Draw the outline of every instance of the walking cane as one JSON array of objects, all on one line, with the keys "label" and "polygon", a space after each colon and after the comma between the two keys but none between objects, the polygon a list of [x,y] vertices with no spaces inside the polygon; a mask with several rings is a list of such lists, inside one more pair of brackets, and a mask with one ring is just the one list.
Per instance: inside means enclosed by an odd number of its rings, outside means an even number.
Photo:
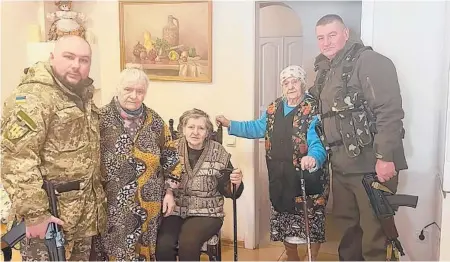
[{"label": "walking cane", "polygon": [[[234,256],[234,260],[232,261],[238,261],[238,257],[237,238],[237,209],[236,190],[236,185],[232,183],[232,191],[233,211],[233,238]],[[220,172],[224,175],[225,175],[229,177],[233,170],[228,168],[220,170]]]},{"label": "walking cane", "polygon": [[233,219],[234,235],[233,233],[234,241],[233,240],[234,248],[234,260],[235,262],[238,261],[237,248],[237,213],[236,189],[236,185],[234,184],[232,184],[233,190]]},{"label": "walking cane", "polygon": [[300,176],[301,184],[301,188],[303,200],[303,207],[305,223],[305,228],[307,244],[308,260],[309,261],[311,262],[312,260],[311,250],[310,233],[309,223],[308,212],[307,201],[306,196],[306,192],[304,175],[304,171],[305,170],[301,169]]}]

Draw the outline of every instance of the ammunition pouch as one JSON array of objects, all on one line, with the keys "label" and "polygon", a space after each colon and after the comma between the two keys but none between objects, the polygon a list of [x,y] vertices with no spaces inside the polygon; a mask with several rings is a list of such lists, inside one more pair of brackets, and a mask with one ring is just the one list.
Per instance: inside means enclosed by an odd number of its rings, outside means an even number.
[{"label": "ammunition pouch", "polygon": [[[374,136],[376,132],[376,119],[362,93],[357,88],[347,85],[353,73],[356,61],[359,56],[363,51],[372,49],[356,43],[353,48],[348,54],[342,62],[342,86],[338,86],[333,106],[330,111],[322,114],[321,118],[335,117],[336,121],[336,127],[340,133],[343,140],[328,144],[329,147],[336,146],[344,146],[349,157],[356,157],[361,153],[361,148],[372,144]],[[318,80],[319,83],[325,80]]]}]

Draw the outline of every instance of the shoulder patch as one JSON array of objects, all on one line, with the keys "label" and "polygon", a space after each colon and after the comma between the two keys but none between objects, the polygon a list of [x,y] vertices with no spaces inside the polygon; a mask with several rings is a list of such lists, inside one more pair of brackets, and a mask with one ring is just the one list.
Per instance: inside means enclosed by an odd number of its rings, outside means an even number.
[{"label": "shoulder patch", "polygon": [[26,135],[31,131],[37,131],[37,126],[36,124],[31,118],[28,114],[21,110],[19,110],[16,115],[16,119],[12,120],[12,122],[9,126],[5,131],[4,134],[4,138],[11,142],[11,143],[15,144]]},{"label": "shoulder patch", "polygon": [[27,125],[32,131],[36,131],[37,126],[35,122],[32,120],[30,116],[23,111],[22,110],[19,110],[18,114],[17,112],[17,117]]},{"label": "shoulder patch", "polygon": [[27,134],[30,130],[28,126],[26,126],[22,125],[17,121],[13,123],[12,124],[6,132],[5,134],[5,138],[15,144],[18,141]]}]

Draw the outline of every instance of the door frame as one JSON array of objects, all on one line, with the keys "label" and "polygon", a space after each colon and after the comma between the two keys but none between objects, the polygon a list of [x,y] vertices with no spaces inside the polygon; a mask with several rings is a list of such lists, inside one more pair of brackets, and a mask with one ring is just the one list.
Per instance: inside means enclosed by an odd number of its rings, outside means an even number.
[{"label": "door frame", "polygon": [[364,45],[371,46],[373,45],[373,37],[374,17],[374,11],[375,7],[374,4],[375,4],[374,0],[362,0],[361,13],[361,40],[363,41]]},{"label": "door frame", "polygon": [[[254,66],[254,102],[254,113],[255,119],[258,118],[260,110],[259,105],[260,98],[259,85],[259,66],[260,62],[259,51],[259,23],[260,15],[259,11],[261,7],[262,2],[254,1],[254,32],[255,30],[254,39]],[[261,188],[255,185],[254,199],[255,215],[254,219],[253,240],[254,238],[253,248],[259,248],[260,242],[260,234],[259,230],[260,226],[260,202],[259,200]],[[254,150],[254,171],[255,183],[257,180],[256,178],[259,172],[259,156],[260,152],[259,147],[259,139],[255,139],[253,144]]]},{"label": "door frame", "polygon": [[[260,23],[260,9],[270,5],[276,5],[283,6],[292,10],[290,6],[282,2],[274,0],[270,1],[262,1],[254,0],[254,15],[255,35],[254,45],[255,49],[254,51],[255,57],[254,61],[255,65],[254,77],[254,115],[255,119],[259,118],[261,113],[261,109],[259,103],[261,95],[259,87],[260,83],[259,79],[260,55],[259,51],[260,37],[259,27]],[[254,242],[253,248],[259,248],[261,244],[267,244],[260,241],[262,236],[260,230],[261,223],[260,222],[261,213],[260,211],[261,207],[261,203],[260,198],[262,190],[267,190],[255,184],[255,197],[254,201],[255,205],[254,233],[253,236]],[[264,138],[260,139],[255,139],[253,144],[254,148],[254,172],[255,179],[258,175],[260,164],[260,155],[266,152],[260,148],[261,140],[264,140]],[[254,180],[258,183],[258,179]],[[284,53],[280,55],[284,56]]]}]

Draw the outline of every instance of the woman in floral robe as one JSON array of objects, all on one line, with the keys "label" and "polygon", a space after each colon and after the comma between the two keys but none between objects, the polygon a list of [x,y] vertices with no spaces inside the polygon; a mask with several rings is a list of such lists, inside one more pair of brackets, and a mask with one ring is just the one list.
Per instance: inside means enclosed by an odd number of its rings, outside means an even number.
[{"label": "woman in floral robe", "polygon": [[155,249],[157,233],[163,213],[166,217],[171,214],[175,205],[172,190],[177,187],[180,180],[181,168],[177,154],[177,150],[172,141],[168,127],[157,113],[143,104],[149,81],[146,75],[142,70],[134,68],[127,68],[121,73],[117,96],[101,110],[100,131],[101,135],[102,171],[105,181],[105,190],[107,195],[108,213],[107,229],[101,237],[96,239],[94,249],[96,260],[147,261],[155,260]]}]

